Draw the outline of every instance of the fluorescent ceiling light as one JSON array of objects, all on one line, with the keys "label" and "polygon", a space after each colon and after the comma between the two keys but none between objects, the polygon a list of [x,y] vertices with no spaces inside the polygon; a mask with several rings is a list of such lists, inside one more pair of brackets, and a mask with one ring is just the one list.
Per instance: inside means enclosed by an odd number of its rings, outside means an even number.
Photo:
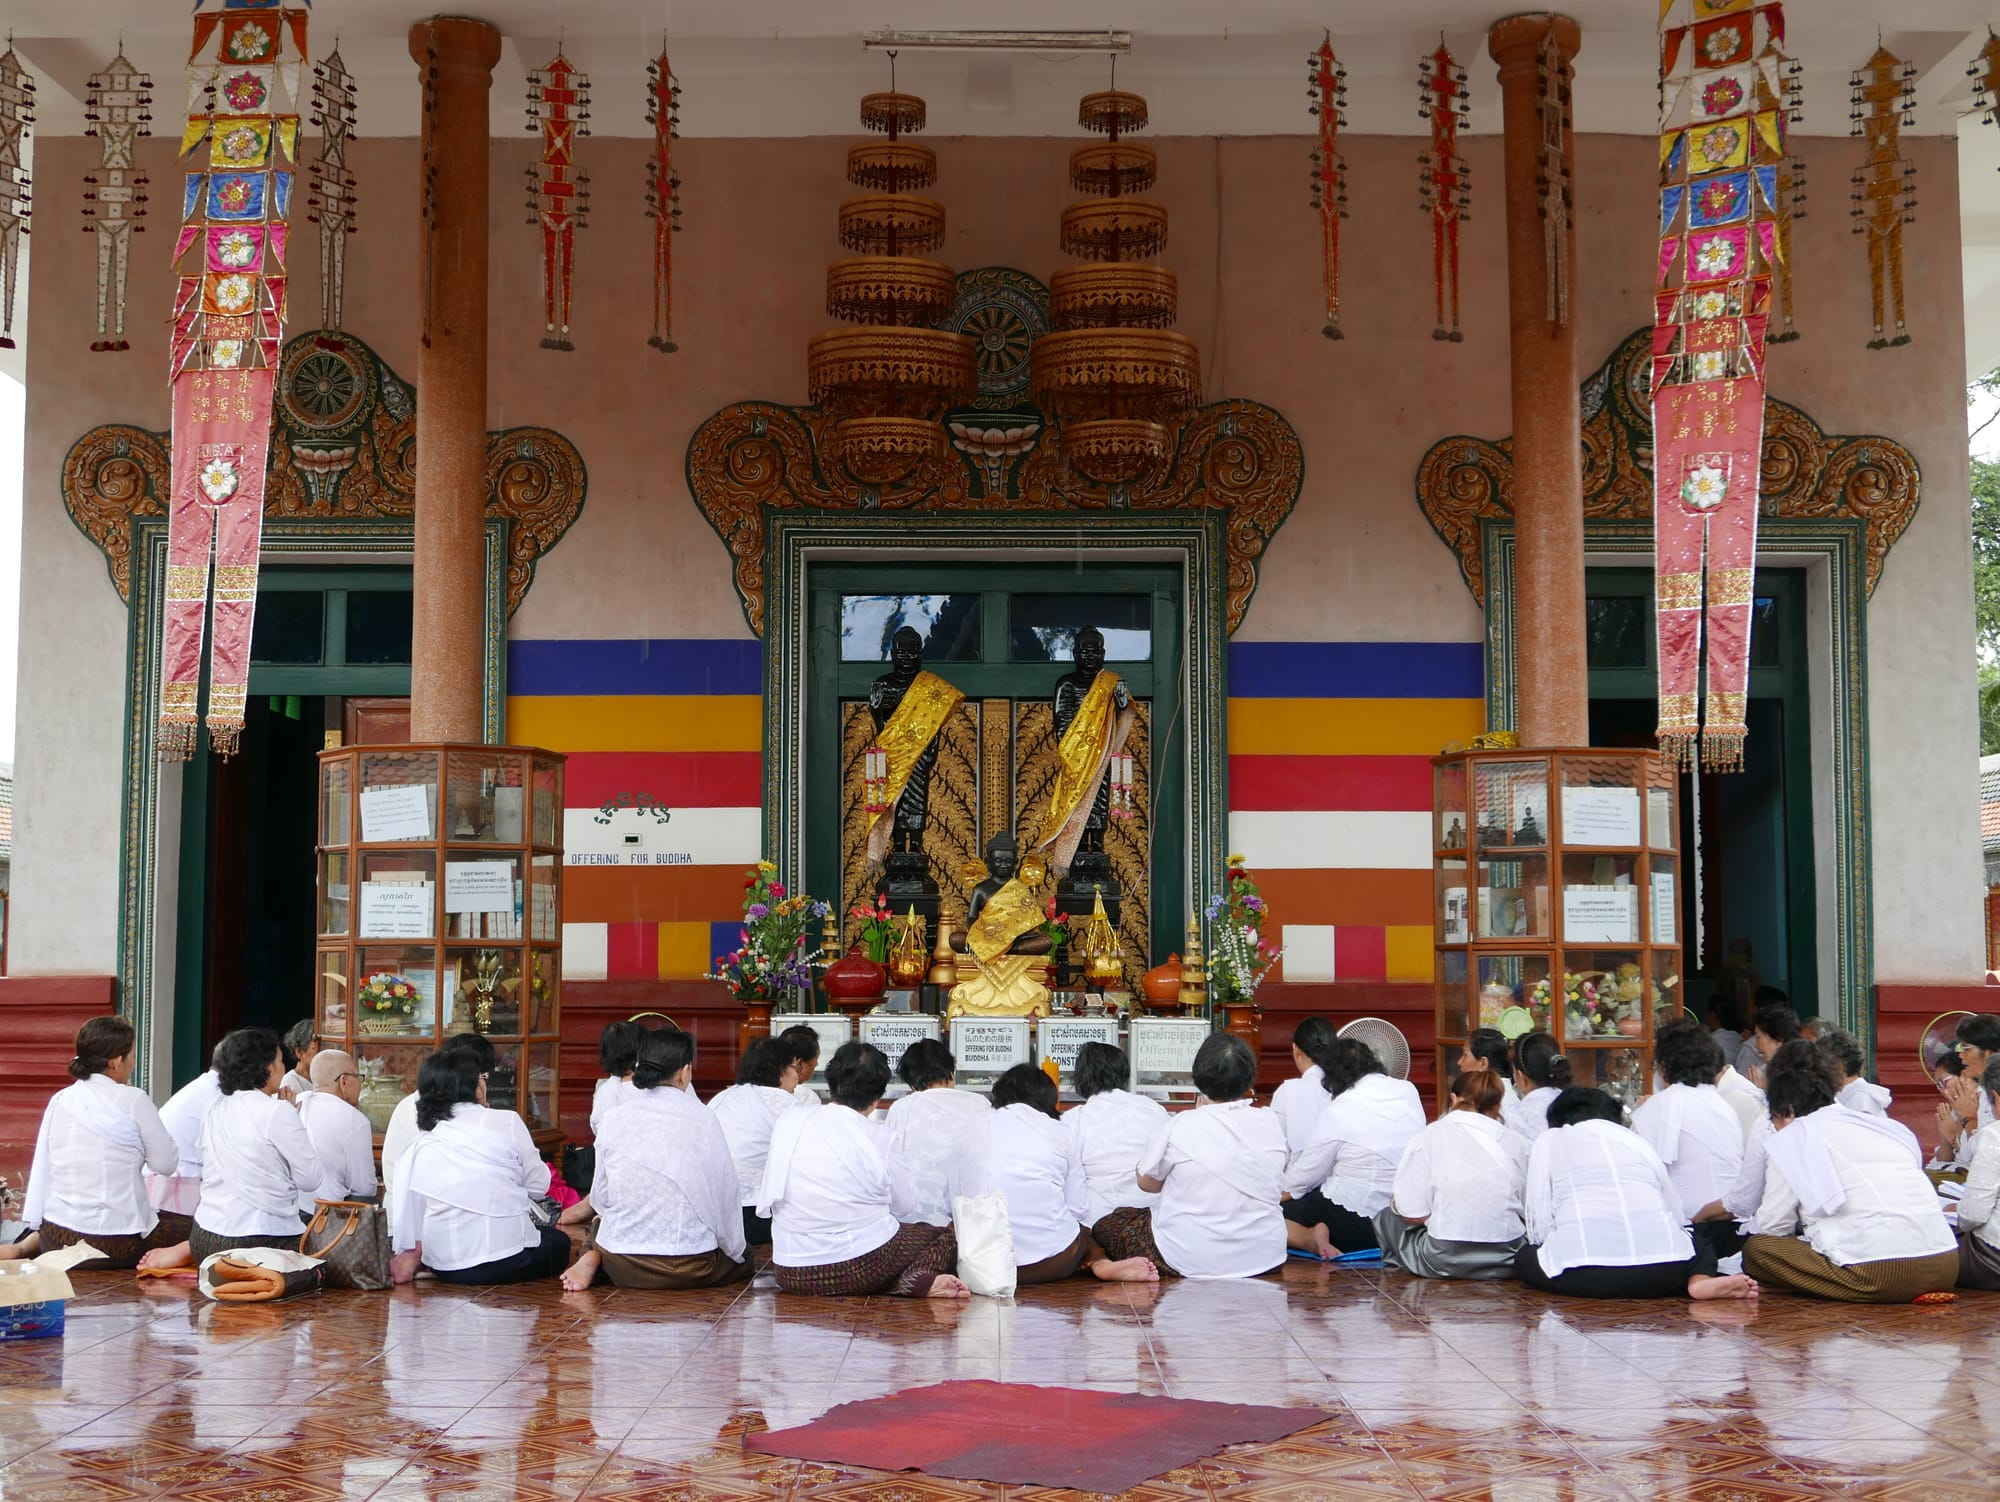
[{"label": "fluorescent ceiling light", "polygon": [[863,34],[864,46],[871,49],[966,51],[1055,51],[1130,52],[1131,33],[1118,31],[974,31],[878,30]]}]

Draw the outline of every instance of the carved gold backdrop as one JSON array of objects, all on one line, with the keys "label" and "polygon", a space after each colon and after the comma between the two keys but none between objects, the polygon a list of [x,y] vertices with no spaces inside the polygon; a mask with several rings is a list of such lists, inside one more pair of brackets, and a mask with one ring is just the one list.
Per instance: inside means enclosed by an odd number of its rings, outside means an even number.
[{"label": "carved gold backdrop", "polygon": [[[1048,703],[1002,699],[969,700],[944,724],[931,785],[924,849],[945,910],[963,923],[969,889],[961,873],[967,861],[982,854],[987,840],[1005,827],[1014,830],[1024,849],[1039,827],[1057,768],[1052,708]],[[1134,699],[1135,725],[1126,747],[1134,759],[1134,818],[1109,820],[1104,844],[1123,898],[1118,928],[1128,987],[1136,987],[1151,948],[1150,703]],[[864,845],[871,816],[865,811],[862,756],[875,737],[872,719],[863,701],[842,703],[841,784],[842,793],[841,896],[843,914],[874,898],[875,886],[868,878]]]}]

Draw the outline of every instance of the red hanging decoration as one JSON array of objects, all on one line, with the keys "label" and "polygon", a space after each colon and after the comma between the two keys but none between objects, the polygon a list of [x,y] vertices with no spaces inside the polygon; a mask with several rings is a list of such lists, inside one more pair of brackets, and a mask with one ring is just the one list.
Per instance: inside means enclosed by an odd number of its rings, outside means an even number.
[{"label": "red hanging decoration", "polygon": [[1420,63],[1420,116],[1431,123],[1431,149],[1419,158],[1421,206],[1431,219],[1436,317],[1433,339],[1461,342],[1459,287],[1460,257],[1460,226],[1469,220],[1470,190],[1468,162],[1457,152],[1459,130],[1469,127],[1468,78],[1441,40],[1436,50]]},{"label": "red hanging decoration", "polygon": [[1330,31],[1308,62],[1312,70],[1308,84],[1309,110],[1318,120],[1318,139],[1313,155],[1311,202],[1321,221],[1326,323],[1322,330],[1326,338],[1337,340],[1343,338],[1339,322],[1339,222],[1347,217],[1346,165],[1337,148],[1338,129],[1344,125],[1345,73],[1330,45]]},{"label": "red hanging decoration", "polygon": [[559,52],[545,67],[529,75],[528,130],[541,133],[543,148],[541,164],[528,167],[530,224],[539,224],[543,241],[542,271],[545,307],[545,333],[540,347],[572,352],[571,333],[574,232],[586,227],[589,176],[575,164],[575,140],[589,134],[589,80]]},{"label": "red hanging decoration", "polygon": [[654,146],[648,162],[647,212],[654,221],[654,331],[647,343],[666,354],[678,350],[672,338],[672,255],[671,234],[680,231],[679,178],[670,161],[671,142],[678,138],[679,85],[672,71],[665,49],[648,67],[649,79],[647,120],[654,128]]}]

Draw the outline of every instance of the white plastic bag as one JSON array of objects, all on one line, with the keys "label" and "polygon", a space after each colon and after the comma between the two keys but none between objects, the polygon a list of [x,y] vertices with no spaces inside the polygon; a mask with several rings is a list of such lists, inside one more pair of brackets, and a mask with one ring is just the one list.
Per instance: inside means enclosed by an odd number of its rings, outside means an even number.
[{"label": "white plastic bag", "polygon": [[[324,1280],[324,1264],[319,1258],[288,1249],[247,1247],[211,1254],[200,1263],[197,1286],[204,1295],[220,1303],[269,1302],[321,1291]],[[269,1276],[258,1282],[226,1285],[214,1276],[215,1265],[225,1258],[260,1269]]]},{"label": "white plastic bag", "polygon": [[1017,1272],[1009,1217],[1004,1196],[996,1191],[973,1196],[958,1196],[953,1201],[953,1214],[958,1253],[957,1275],[972,1294],[1011,1298],[1016,1291]]}]

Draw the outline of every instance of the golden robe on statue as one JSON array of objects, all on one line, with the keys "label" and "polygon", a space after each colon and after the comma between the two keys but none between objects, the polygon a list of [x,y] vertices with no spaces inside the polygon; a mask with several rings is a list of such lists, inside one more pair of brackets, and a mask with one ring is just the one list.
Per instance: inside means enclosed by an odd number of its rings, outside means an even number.
[{"label": "golden robe on statue", "polygon": [[865,854],[871,871],[881,868],[894,835],[896,810],[914,770],[948,718],[963,700],[962,692],[943,679],[927,671],[917,672],[893,713],[877,734],[876,745],[886,754],[887,770],[884,805],[869,827]]},{"label": "golden robe on statue", "polygon": [[1130,706],[1119,708],[1120,676],[1109,670],[1099,670],[1058,746],[1058,770],[1035,849],[1049,849],[1049,864],[1058,877],[1066,875],[1082,839],[1112,755],[1122,752],[1136,719]]}]

